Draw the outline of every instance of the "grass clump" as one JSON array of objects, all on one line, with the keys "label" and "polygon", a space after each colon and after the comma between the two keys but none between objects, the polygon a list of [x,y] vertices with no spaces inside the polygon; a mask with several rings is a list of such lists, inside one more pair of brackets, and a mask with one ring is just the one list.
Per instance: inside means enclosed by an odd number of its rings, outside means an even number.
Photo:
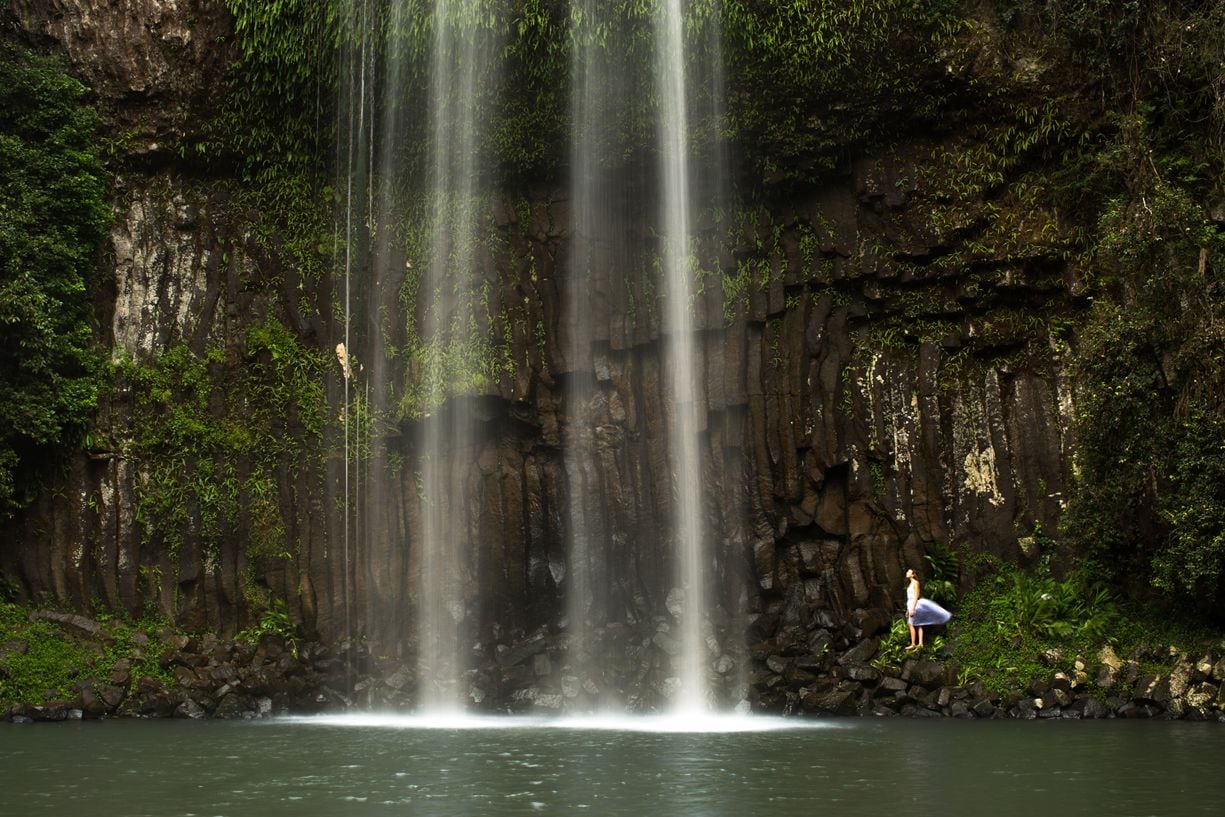
[{"label": "grass clump", "polygon": [[946,643],[943,636],[934,636],[926,640],[922,648],[909,649],[909,633],[906,621],[900,618],[892,622],[889,633],[881,639],[877,652],[870,663],[876,669],[883,672],[899,668],[907,658],[920,658],[928,660],[940,660],[944,654]]}]

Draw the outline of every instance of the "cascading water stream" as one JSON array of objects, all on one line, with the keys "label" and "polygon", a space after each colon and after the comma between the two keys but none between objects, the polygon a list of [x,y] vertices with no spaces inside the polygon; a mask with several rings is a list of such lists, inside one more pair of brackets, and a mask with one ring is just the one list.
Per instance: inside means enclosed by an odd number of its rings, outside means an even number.
[{"label": "cascading water stream", "polygon": [[666,378],[673,414],[669,440],[675,490],[672,522],[677,564],[677,577],[683,597],[680,605],[681,647],[679,674],[681,686],[673,708],[683,712],[707,711],[710,698],[705,671],[708,660],[703,631],[707,600],[706,537],[701,511],[702,479],[698,442],[698,412],[704,410],[696,372],[689,261],[691,231],[686,72],[681,0],[663,0],[656,26],[656,71],[660,102],[660,166],[662,189],[663,262],[666,310],[664,318]]},{"label": "cascading water stream", "polygon": [[[345,514],[343,567],[336,571],[346,618],[364,601],[365,621],[345,628],[416,648],[417,706],[425,716],[463,712],[468,699],[469,664],[481,603],[474,545],[478,439],[473,409],[483,382],[474,374],[490,327],[478,300],[488,259],[480,253],[493,227],[483,221],[491,146],[485,112],[498,87],[499,33],[482,0],[435,0],[426,26],[409,0],[392,0],[383,10],[375,0],[352,0],[342,89],[339,167],[342,173],[344,342],[338,352],[344,373]],[[667,605],[675,620],[672,711],[687,716],[712,710],[712,603],[729,607],[715,592],[715,557],[702,511],[704,484],[701,447],[707,412],[697,361],[692,262],[694,195],[689,177],[691,128],[681,1],[662,0],[637,33],[653,42],[654,55],[608,33],[616,28],[605,2],[573,0],[570,231],[559,333],[567,363],[563,452],[566,537],[571,545],[564,576],[548,565],[566,593],[567,670],[598,708],[613,708],[623,691],[607,685],[618,657],[602,654],[604,626],[645,623],[640,577],[672,566]],[[626,286],[618,277],[649,262],[631,237],[642,233],[660,236],[661,365],[673,517],[659,525],[674,547],[671,556],[631,548],[617,535],[604,501],[596,441],[604,399],[596,373],[599,286]],[[646,171],[639,156],[618,153],[619,127],[641,115],[640,102],[655,82],[658,173]],[[390,480],[393,460],[412,464],[406,492]],[[404,145],[405,122],[417,118],[423,152]],[[402,399],[396,359],[409,361]],[[636,296],[648,301],[656,284],[648,279]],[[657,209],[642,201],[653,190],[660,197]],[[411,440],[395,430],[410,418]],[[365,459],[365,472],[353,465],[357,451]]]},{"label": "cascading water stream", "polygon": [[598,426],[606,421],[607,402],[596,379],[596,325],[609,281],[629,267],[625,236],[630,234],[626,208],[631,182],[624,169],[608,156],[609,134],[618,132],[632,85],[618,29],[609,15],[615,12],[605,0],[574,0],[571,6],[570,188],[572,224],[563,289],[565,300],[560,332],[567,366],[564,456],[567,496],[568,577],[566,582],[567,664],[589,693],[594,689],[600,710],[617,708],[619,695],[606,686],[611,663],[603,653],[602,628],[611,622],[624,622],[627,614],[624,596],[629,572],[624,551],[612,540],[605,484],[599,467]]},{"label": "cascading water stream", "polygon": [[428,262],[422,296],[433,299],[425,311],[422,337],[429,346],[424,373],[424,392],[432,406],[420,427],[422,518],[420,572],[418,591],[418,627],[420,708],[427,713],[461,710],[465,697],[466,648],[471,639],[466,593],[467,547],[464,478],[473,449],[474,425],[469,399],[446,399],[456,386],[453,362],[462,352],[476,323],[473,301],[478,233],[476,214],[484,144],[477,83],[495,50],[483,41],[472,17],[480,9],[470,0],[438,0],[434,8],[428,112],[431,126],[427,196],[429,204]]},{"label": "cascading water stream", "polygon": [[600,672],[591,649],[593,623],[604,616],[592,597],[596,581],[593,527],[587,510],[591,493],[586,470],[593,455],[592,431],[587,421],[594,389],[591,375],[591,331],[590,284],[595,263],[595,227],[599,199],[596,180],[598,169],[592,147],[595,135],[602,122],[595,95],[599,71],[598,51],[588,45],[598,9],[597,0],[576,0],[573,9],[574,32],[571,65],[572,77],[570,154],[571,158],[570,192],[575,222],[569,257],[565,320],[566,352],[571,372],[566,388],[567,422],[564,456],[568,495],[567,518],[568,527],[567,630],[567,659],[571,672],[588,679]]}]

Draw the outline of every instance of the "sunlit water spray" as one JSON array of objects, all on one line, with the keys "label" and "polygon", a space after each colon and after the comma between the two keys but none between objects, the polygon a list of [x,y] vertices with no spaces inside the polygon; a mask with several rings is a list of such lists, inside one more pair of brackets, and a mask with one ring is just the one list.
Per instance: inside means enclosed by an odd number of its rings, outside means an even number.
[{"label": "sunlit water spray", "polygon": [[457,713],[453,714],[420,714],[406,715],[379,713],[365,713],[334,715],[300,716],[273,719],[267,723],[291,723],[307,725],[415,730],[480,731],[559,729],[577,731],[673,734],[716,734],[766,732],[786,730],[837,729],[844,725],[836,722],[765,716],[754,716],[708,712],[701,716],[671,714],[634,716],[601,714],[597,715],[556,717],[495,716]]}]

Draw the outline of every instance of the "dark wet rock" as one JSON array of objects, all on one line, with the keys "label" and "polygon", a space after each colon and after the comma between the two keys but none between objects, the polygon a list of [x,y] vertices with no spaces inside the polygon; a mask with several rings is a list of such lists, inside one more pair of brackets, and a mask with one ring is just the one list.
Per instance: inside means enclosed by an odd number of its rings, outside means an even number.
[{"label": "dark wet rock", "polygon": [[1110,708],[1096,698],[1091,696],[1086,696],[1083,700],[1082,714],[1084,718],[1095,719],[1099,719],[1109,717],[1111,713]]},{"label": "dark wet rock", "polygon": [[904,664],[901,678],[926,686],[940,685],[946,682],[948,673],[946,665],[933,661],[920,659],[918,660],[909,660]]},{"label": "dark wet rock", "polygon": [[823,629],[819,629],[809,633],[807,644],[807,651],[814,656],[824,656],[832,651],[834,640],[834,636],[829,630]]},{"label": "dark wet rock", "polygon": [[851,664],[845,668],[847,678],[862,683],[874,683],[880,679],[880,673],[875,669],[869,666],[862,664]]},{"label": "dark wet rock", "polygon": [[857,703],[862,691],[858,684],[844,684],[836,688],[821,692],[814,691],[801,696],[801,703],[805,711],[842,715],[849,715],[856,714],[858,710]]},{"label": "dark wet rock", "polygon": [[1183,658],[1174,666],[1167,678],[1167,688],[1170,698],[1175,699],[1182,698],[1195,680],[1196,672],[1195,664]]},{"label": "dark wet rock", "polygon": [[110,684],[98,684],[93,688],[109,710],[115,710],[123,701],[126,696],[126,688],[121,686]]},{"label": "dark wet rock", "polygon": [[110,682],[121,687],[126,687],[131,679],[131,659],[124,658],[115,662],[110,675]]},{"label": "dark wet rock", "polygon": [[79,697],[82,711],[88,716],[92,718],[100,717],[108,713],[110,709],[106,703],[95,689],[97,679],[91,678],[79,684],[80,690]]},{"label": "dark wet rock", "polygon": [[69,707],[65,701],[50,701],[43,705],[32,705],[20,706],[19,713],[35,721],[61,721],[66,719],[66,714]]},{"label": "dark wet rock", "polygon": [[963,701],[954,701],[949,707],[948,714],[955,718],[971,718],[975,716],[969,705]]},{"label": "dark wet rock", "polygon": [[1070,705],[1073,701],[1073,696],[1070,691],[1059,687],[1052,687],[1048,693],[1048,698],[1053,705],[1062,708]]},{"label": "dark wet rock", "polygon": [[976,717],[983,718],[988,718],[993,716],[996,712],[996,708],[990,700],[986,699],[979,699],[970,703],[970,709]]},{"label": "dark wet rock", "polygon": [[207,716],[205,708],[194,700],[189,698],[181,703],[174,711],[174,717],[192,719],[201,719]]},{"label": "dark wet rock", "polygon": [[180,665],[175,667],[174,673],[177,685],[189,689],[205,689],[210,687],[211,683],[207,678],[203,678],[195,671],[186,666]]},{"label": "dark wet rock", "polygon": [[1131,698],[1141,703],[1156,703],[1160,697],[1168,698],[1168,686],[1163,690],[1164,680],[1160,675],[1148,674],[1141,677],[1136,681]]},{"label": "dark wet rock", "polygon": [[1012,711],[1014,717],[1027,720],[1038,718],[1039,707],[1033,698],[1023,698],[1016,702]]},{"label": "dark wet rock", "polygon": [[876,654],[879,646],[877,640],[869,638],[862,641],[839,657],[838,662],[842,664],[860,664],[864,663],[870,659]]},{"label": "dark wet rock", "polygon": [[1152,718],[1160,712],[1160,709],[1149,703],[1134,701],[1130,701],[1119,707],[1117,713],[1119,717],[1133,719],[1145,719]]},{"label": "dark wet rock", "polygon": [[500,644],[497,659],[500,666],[504,668],[514,667],[546,649],[548,645],[546,635],[542,632],[538,632],[511,647],[504,647]]},{"label": "dark wet rock", "polygon": [[786,679],[795,672],[796,664],[795,659],[789,659],[775,655],[767,659],[766,665],[768,670]]},{"label": "dark wet rock", "polygon": [[415,674],[411,668],[406,665],[400,665],[394,669],[394,671],[384,679],[384,683],[394,690],[399,691],[403,689],[413,681]]},{"label": "dark wet rock", "polygon": [[867,638],[878,635],[888,630],[894,618],[881,608],[856,609],[852,615],[852,620],[857,631],[857,638]]},{"label": "dark wet rock", "polygon": [[218,702],[212,714],[213,718],[224,719],[254,718],[256,708],[253,700],[236,693],[229,692],[219,698]]},{"label": "dark wet rock", "polygon": [[897,692],[906,690],[909,685],[907,682],[899,678],[891,676],[884,676],[881,680],[877,688],[881,694],[887,694],[891,695]]},{"label": "dark wet rock", "polygon": [[223,664],[209,671],[208,676],[209,680],[215,683],[228,683],[236,679],[239,674],[237,668],[231,664]]}]

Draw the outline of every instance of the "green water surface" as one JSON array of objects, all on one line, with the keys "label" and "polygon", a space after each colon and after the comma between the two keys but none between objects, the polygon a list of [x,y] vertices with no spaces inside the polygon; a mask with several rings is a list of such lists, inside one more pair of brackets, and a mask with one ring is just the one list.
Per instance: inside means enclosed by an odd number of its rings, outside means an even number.
[{"label": "green water surface", "polygon": [[124,721],[0,726],[0,816],[77,815],[93,817],[228,817],[388,815],[586,815],[774,817],[825,815],[920,815],[992,817],[1078,815],[1184,815],[1225,813],[1225,724],[1171,722],[998,722],[846,719],[810,722],[803,727],[755,731],[683,733],[615,727],[552,726],[512,721],[471,728],[421,728],[408,721],[284,721],[242,722]]}]

